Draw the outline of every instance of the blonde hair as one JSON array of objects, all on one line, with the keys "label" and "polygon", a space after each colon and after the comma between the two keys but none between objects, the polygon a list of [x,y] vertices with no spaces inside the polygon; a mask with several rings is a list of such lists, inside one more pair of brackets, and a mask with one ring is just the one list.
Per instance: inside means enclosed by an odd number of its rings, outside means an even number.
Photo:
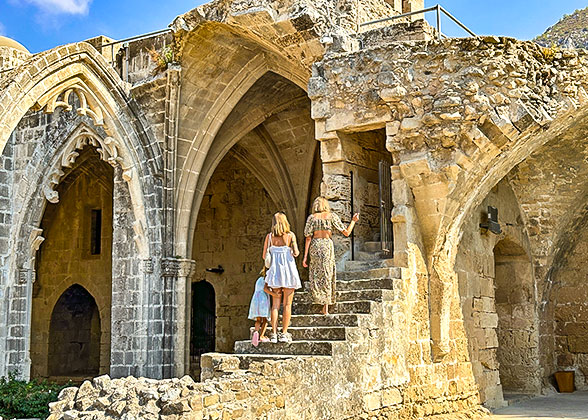
[{"label": "blonde hair", "polygon": [[271,231],[274,236],[282,236],[290,232],[290,225],[285,214],[281,212],[278,212],[274,214],[272,221],[272,226]]},{"label": "blonde hair", "polygon": [[320,196],[314,200],[312,207],[312,213],[331,212],[331,210],[328,202],[324,197]]},{"label": "blonde hair", "polygon": [[266,273],[266,269],[267,270],[265,266],[260,270],[259,275],[260,276],[265,277]]}]

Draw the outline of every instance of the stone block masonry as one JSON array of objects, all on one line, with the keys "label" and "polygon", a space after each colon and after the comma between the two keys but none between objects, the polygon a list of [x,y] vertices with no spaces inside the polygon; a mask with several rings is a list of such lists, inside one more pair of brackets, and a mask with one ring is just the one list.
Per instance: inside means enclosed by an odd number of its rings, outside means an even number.
[{"label": "stone block masonry", "polygon": [[[585,386],[588,329],[582,297],[582,232],[588,224],[585,193],[588,189],[588,59],[585,51],[545,49],[531,43],[490,36],[432,41],[433,30],[420,19],[357,31],[359,23],[421,8],[422,1],[216,0],[176,18],[167,34],[141,40],[120,50],[115,68],[89,43],[77,43],[31,56],[0,48],[0,66],[18,64],[17,68],[0,74],[0,355],[0,375],[18,369],[24,378],[48,375],[43,346],[51,340],[51,312],[57,310],[58,336],[81,305],[93,301],[102,315],[99,373],[110,373],[63,392],[51,409],[51,419],[121,418],[196,419],[423,419],[478,418],[487,414],[479,405],[498,406],[505,391],[536,393],[548,387],[554,369],[575,368],[579,387]],[[351,170],[357,207],[364,214],[355,232],[356,261],[349,261],[351,239],[337,236],[338,300],[331,317],[321,317],[305,292],[297,292],[290,345],[248,345],[246,307],[261,262],[260,249],[273,212],[285,209],[299,238],[313,198],[320,191],[345,222],[351,215]],[[376,253],[380,224],[377,163],[390,160],[394,210],[388,216],[394,223],[394,259]],[[89,309],[79,317],[78,351],[92,361],[84,377],[96,375],[97,319]],[[193,310],[208,311],[197,326],[212,349],[235,353],[202,355],[200,384],[184,376],[203,349],[191,343]],[[78,264],[87,243],[86,229],[94,239],[100,231],[112,262]],[[154,75],[144,47],[173,46],[175,61]],[[95,185],[103,191],[76,204],[70,194],[80,190],[69,169],[82,172],[85,185]],[[80,209],[98,204],[111,208],[100,227],[87,224]],[[191,282],[205,280],[216,291],[216,301],[191,299]],[[481,228],[488,206],[498,207],[502,233],[494,235]],[[58,284],[79,291],[71,307],[52,302]],[[50,227],[53,207],[61,228]],[[205,271],[220,264],[224,274]],[[113,180],[102,177],[107,167]]]},{"label": "stone block masonry", "polygon": [[[206,419],[345,419],[358,418],[375,419],[436,418],[455,419],[465,417],[475,419],[487,416],[487,411],[481,408],[469,364],[460,355],[464,351],[456,349],[444,364],[434,364],[425,350],[428,320],[427,311],[413,310],[428,279],[418,267],[419,256],[414,253],[410,269],[383,268],[381,262],[348,263],[349,271],[341,273],[341,300],[358,290],[370,291],[371,283],[383,285],[378,300],[365,292],[361,303],[368,303],[369,309],[358,315],[342,306],[336,308],[336,317],[350,317],[345,323],[345,339],[332,342],[332,351],[318,357],[313,355],[225,354],[210,353],[202,356],[202,382],[196,383],[189,377],[159,381],[131,377],[112,380],[108,377],[100,377],[74,388],[63,390],[58,402],[51,404],[51,420],[98,418]],[[318,317],[316,322],[329,322],[332,318]],[[305,306],[296,304],[299,311]]]}]

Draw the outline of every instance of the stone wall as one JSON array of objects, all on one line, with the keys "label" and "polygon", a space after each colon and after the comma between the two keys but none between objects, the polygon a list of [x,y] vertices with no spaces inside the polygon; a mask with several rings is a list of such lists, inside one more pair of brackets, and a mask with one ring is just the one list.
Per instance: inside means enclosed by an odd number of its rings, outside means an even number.
[{"label": "stone wall", "polygon": [[[193,259],[197,262],[193,281],[206,280],[214,286],[217,301],[216,308],[216,351],[232,352],[235,341],[249,337],[249,328],[251,324],[247,319],[249,304],[259,272],[263,265],[262,254],[264,237],[270,231],[273,215],[278,209],[255,176],[232,155],[228,154],[222,161],[217,168],[207,188],[203,202],[198,215],[198,222],[194,242]],[[206,268],[217,267],[220,264],[225,270],[223,274],[207,273]]]},{"label": "stone wall", "polygon": [[[16,67],[30,57],[30,54],[21,50],[5,46],[0,46],[0,70],[8,70]],[[0,72],[0,79],[5,75]]]},{"label": "stone wall", "polygon": [[[529,254],[529,241],[522,221],[517,199],[507,181],[503,179],[491,192],[470,214],[465,225],[456,260],[456,271],[458,275],[461,304],[468,341],[470,358],[483,403],[491,407],[503,405],[503,392],[538,392],[540,385],[538,350],[538,322],[535,308],[534,279]],[[502,231],[499,236],[480,228],[480,223],[485,222],[488,205],[499,209],[499,221]],[[525,296],[524,302],[516,297]],[[527,357],[522,359],[521,352]]]},{"label": "stone wall", "polygon": [[[86,148],[76,162],[76,168],[66,175],[59,187],[60,203],[48,205],[41,223],[45,239],[39,251],[37,262],[37,279],[33,287],[31,352],[32,366],[31,377],[47,377],[52,374],[48,369],[49,358],[50,326],[55,304],[63,293],[72,285],[79,285],[86,289],[95,300],[98,307],[101,328],[99,373],[110,373],[110,339],[112,256],[112,230],[113,180],[112,167],[101,160],[96,151],[91,148]],[[101,210],[102,225],[101,230],[101,248],[99,254],[92,254],[91,243],[91,212],[96,209]],[[62,343],[67,348],[71,348],[70,344]]]},{"label": "stone wall", "polygon": [[553,312],[555,351],[552,371],[546,373],[550,374],[559,370],[575,370],[576,388],[582,390],[588,389],[588,293],[586,286],[586,280],[588,273],[585,262],[588,251],[586,230],[577,233],[579,237],[577,242],[560,268],[554,273],[554,287],[548,305],[552,307],[551,312]]},{"label": "stone wall", "polygon": [[81,386],[63,391],[58,402],[52,404],[50,420],[88,418],[96,414],[109,418],[119,418],[128,414],[148,419],[165,418],[207,419],[214,418],[271,419],[318,418],[348,419],[357,418],[383,419],[396,418],[440,418],[449,419],[466,418],[475,419],[485,417],[488,413],[479,407],[477,389],[467,357],[464,338],[457,337],[451,354],[441,363],[432,363],[428,328],[427,291],[428,281],[424,262],[415,248],[411,254],[410,267],[399,276],[400,269],[388,269],[383,278],[392,281],[394,290],[383,290],[382,302],[372,301],[369,314],[359,315],[357,327],[346,327],[346,340],[333,343],[333,356],[244,356],[221,354],[207,354],[202,357],[202,383],[195,383],[190,377],[161,381],[131,378],[111,380],[106,377],[98,378]]}]

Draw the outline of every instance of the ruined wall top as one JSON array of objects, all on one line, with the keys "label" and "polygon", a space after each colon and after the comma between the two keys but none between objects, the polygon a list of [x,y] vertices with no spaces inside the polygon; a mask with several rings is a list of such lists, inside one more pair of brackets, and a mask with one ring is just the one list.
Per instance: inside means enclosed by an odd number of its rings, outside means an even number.
[{"label": "ruined wall top", "polygon": [[326,33],[330,31],[341,33],[349,33],[356,32],[357,25],[370,20],[402,13],[402,3],[396,0],[340,0],[335,1],[331,0],[236,0],[228,2],[220,0],[216,0],[195,9],[207,19],[212,20],[228,22],[231,16],[243,15],[257,11],[267,11],[276,22],[296,19],[304,16],[313,21],[319,33]]},{"label": "ruined wall top", "polygon": [[26,48],[16,41],[6,37],[0,36],[0,71],[9,69],[13,68],[17,66],[27,59],[31,55]]},{"label": "ruined wall top", "polygon": [[[451,150],[467,149],[472,140],[471,126],[486,127],[485,120],[499,128],[505,133],[520,133],[533,124],[545,126],[562,112],[574,109],[588,101],[588,59],[584,50],[558,50],[541,47],[534,43],[490,36],[484,37],[422,42],[397,42],[384,40],[373,45],[364,41],[355,52],[328,52],[323,61],[316,64],[310,84],[309,95],[313,100],[313,117],[324,122],[324,129],[328,132],[339,130],[356,131],[372,126],[383,127],[388,121],[388,149],[393,152],[410,153],[437,150],[446,155]],[[364,37],[373,38],[375,34],[365,34]]]}]

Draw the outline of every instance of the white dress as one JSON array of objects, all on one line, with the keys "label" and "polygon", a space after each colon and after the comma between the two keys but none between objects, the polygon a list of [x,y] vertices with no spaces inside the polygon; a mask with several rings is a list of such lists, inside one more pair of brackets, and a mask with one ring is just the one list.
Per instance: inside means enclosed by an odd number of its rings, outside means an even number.
[{"label": "white dress", "polygon": [[259,277],[256,282],[255,286],[255,290],[251,301],[250,306],[248,318],[255,321],[258,317],[265,318],[270,318],[270,300],[269,295],[265,293],[264,288],[265,281],[264,277]]},{"label": "white dress", "polygon": [[266,274],[266,282],[270,288],[286,288],[297,289],[301,288],[301,283],[299,275],[292,252],[291,247],[286,245],[282,246],[272,246],[272,237],[270,233],[268,244],[268,251],[271,255],[271,264]]}]

